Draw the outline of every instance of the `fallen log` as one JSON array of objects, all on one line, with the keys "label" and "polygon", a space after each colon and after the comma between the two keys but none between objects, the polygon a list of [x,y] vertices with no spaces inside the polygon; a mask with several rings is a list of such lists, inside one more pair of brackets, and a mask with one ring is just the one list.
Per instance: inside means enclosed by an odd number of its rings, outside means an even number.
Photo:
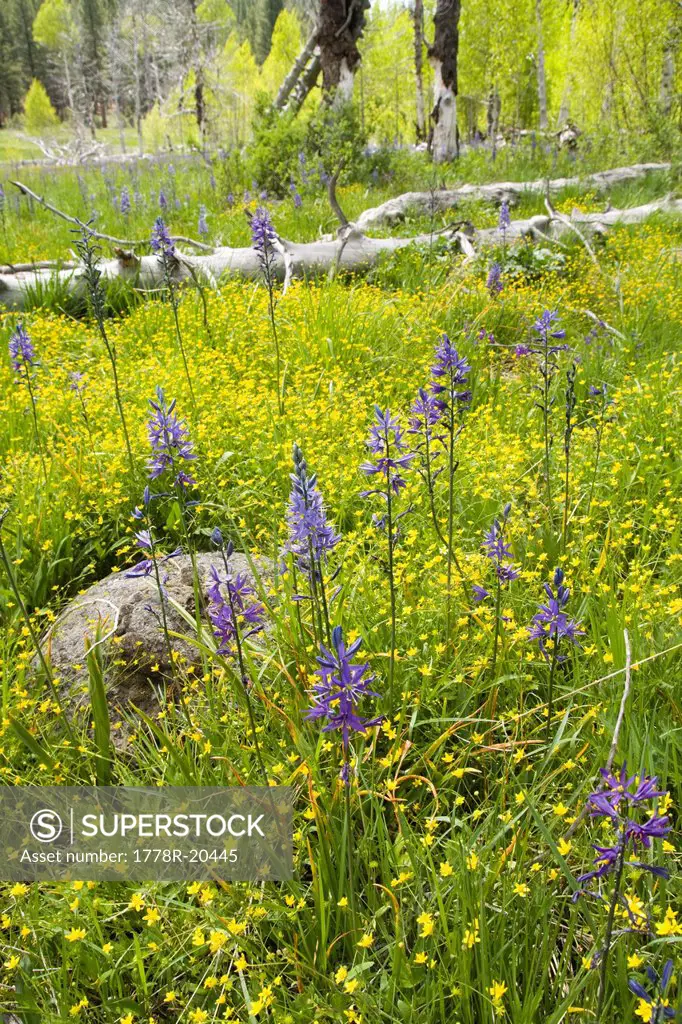
[{"label": "fallen log", "polygon": [[[273,274],[281,281],[342,271],[361,272],[373,266],[381,256],[413,244],[431,245],[445,238],[469,259],[486,247],[500,244],[500,234],[497,228],[461,230],[461,226],[443,231],[408,237],[372,238],[359,231],[356,224],[345,224],[340,228],[338,237],[306,243],[296,243],[277,238],[273,260]],[[586,214],[575,210],[570,218],[549,213],[512,221],[505,235],[508,244],[525,239],[546,243],[559,240],[575,231],[574,223],[580,233],[603,234],[616,224],[636,224],[659,212],[682,217],[682,201],[666,198],[633,208]],[[214,286],[220,279],[234,276],[256,280],[262,276],[259,257],[252,247],[221,247],[209,254],[196,256],[178,252],[173,267],[173,279],[179,284],[205,283]],[[81,267],[44,268],[32,267],[12,273],[0,273],[0,303],[15,311],[23,309],[32,292],[55,282],[77,296],[85,294]],[[125,280],[140,291],[159,291],[165,287],[163,261],[157,255],[139,256],[129,250],[117,249],[113,259],[101,261],[100,268],[104,281]]]},{"label": "fallen log", "polygon": [[559,192],[566,189],[583,186],[603,190],[619,184],[639,179],[652,172],[668,171],[672,165],[668,163],[647,163],[610,169],[581,177],[577,176],[552,179],[540,179],[524,182],[499,182],[481,185],[465,184],[455,189],[442,189],[425,192],[407,192],[376,207],[365,210],[357,219],[356,226],[362,231],[382,225],[392,225],[404,219],[408,215],[429,215],[451,209],[459,204],[462,200],[481,199],[499,203],[504,199],[517,198],[527,193],[542,194]]}]

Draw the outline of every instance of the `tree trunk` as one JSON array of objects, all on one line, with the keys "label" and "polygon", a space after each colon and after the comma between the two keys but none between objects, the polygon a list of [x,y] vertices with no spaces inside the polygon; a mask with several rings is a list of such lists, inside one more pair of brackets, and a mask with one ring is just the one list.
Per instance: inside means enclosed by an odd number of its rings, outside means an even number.
[{"label": "tree trunk", "polygon": [[569,35],[569,48],[568,69],[558,117],[558,122],[559,126],[564,125],[568,120],[570,113],[570,105],[574,76],[574,62],[575,44],[580,0],[572,0],[572,5]]},{"label": "tree trunk", "polygon": [[309,65],[299,79],[294,88],[285,109],[296,114],[300,109],[311,91],[317,83],[321,69],[321,61],[319,53],[314,53]]},{"label": "tree trunk", "polygon": [[319,48],[325,98],[335,106],[340,106],[352,99],[355,71],[361,59],[357,43],[364,29],[365,13],[370,5],[370,0],[321,0],[317,39]]},{"label": "tree trunk", "polygon": [[539,126],[541,131],[546,131],[548,125],[547,110],[547,98],[544,41],[543,32],[542,0],[536,0],[535,7],[537,30],[537,81],[539,116]]},{"label": "tree trunk", "polygon": [[497,150],[497,138],[501,108],[501,101],[497,87],[493,84],[488,98],[487,109],[487,135],[491,145],[491,155],[493,160],[495,159]]},{"label": "tree trunk", "polygon": [[676,56],[679,47],[680,37],[680,27],[677,23],[673,22],[668,25],[664,43],[659,102],[661,113],[667,117],[671,112],[674,94]]},{"label": "tree trunk", "polygon": [[459,155],[459,144],[457,126],[457,71],[459,35],[458,30],[461,5],[460,0],[438,0],[434,20],[435,33],[433,45],[429,49],[429,58],[434,70],[434,106],[431,114],[432,124],[431,148],[433,161],[437,164],[454,159]]},{"label": "tree trunk", "polygon": [[274,105],[277,110],[283,110],[292,92],[300,80],[314,55],[317,42],[317,30],[315,30],[308,39],[301,53],[282,83],[276,97]]},{"label": "tree trunk", "polygon": [[355,221],[355,227],[363,231],[397,224],[409,217],[421,216],[426,217],[458,207],[462,202],[479,200],[499,204],[503,199],[520,198],[529,195],[555,194],[570,189],[585,189],[599,191],[608,191],[615,185],[638,181],[652,173],[665,173],[671,169],[670,163],[648,163],[615,168],[587,175],[520,182],[507,181],[478,185],[466,184],[454,189],[404,193],[376,207],[364,210]]},{"label": "tree trunk", "polygon": [[67,95],[67,102],[73,118],[76,119],[77,113],[75,109],[69,57],[65,47],[61,52],[63,68],[65,88]]},{"label": "tree trunk", "polygon": [[142,111],[141,84],[140,63],[138,41],[137,27],[135,13],[133,12],[132,22],[133,36],[133,61],[134,83],[134,110],[135,124],[137,133],[139,154],[143,156],[144,148],[142,129]]},{"label": "tree trunk", "polygon": [[201,148],[205,149],[206,136],[204,90],[204,70],[196,9],[196,0],[189,0],[190,14],[190,28],[189,35],[190,55],[189,62],[194,74],[194,95],[195,117],[199,131]]},{"label": "tree trunk", "polygon": [[414,36],[414,50],[416,97],[416,136],[417,142],[423,141],[426,137],[425,101],[423,79],[423,47],[424,43],[423,24],[424,13],[423,6],[423,0],[415,0],[413,12]]}]

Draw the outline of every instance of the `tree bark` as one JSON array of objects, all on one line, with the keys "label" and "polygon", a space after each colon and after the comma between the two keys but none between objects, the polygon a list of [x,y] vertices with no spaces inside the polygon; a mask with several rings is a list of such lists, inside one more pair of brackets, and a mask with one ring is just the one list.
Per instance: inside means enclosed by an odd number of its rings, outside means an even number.
[{"label": "tree bark", "polygon": [[558,122],[559,126],[565,124],[569,117],[570,113],[570,107],[574,76],[574,70],[573,55],[575,51],[575,44],[580,0],[572,0],[571,15],[569,34],[569,48],[568,69],[558,117]]},{"label": "tree bark", "polygon": [[290,100],[285,109],[296,114],[300,109],[311,91],[317,83],[321,69],[321,62],[319,53],[314,53],[312,58],[304,73],[302,74],[292,92]]},{"label": "tree bark", "polygon": [[680,38],[680,25],[676,22],[671,22],[668,26],[664,43],[659,102],[661,112],[665,117],[670,114],[673,101],[677,52],[679,48]]},{"label": "tree bark", "polygon": [[456,189],[443,189],[426,192],[407,192],[376,207],[364,210],[354,224],[362,231],[380,226],[397,224],[409,215],[421,215],[428,216],[454,208],[463,200],[480,199],[498,203],[507,198],[519,197],[526,193],[542,194],[559,192],[563,190],[582,186],[593,189],[604,190],[621,183],[638,180],[652,172],[666,172],[672,166],[668,163],[651,163],[611,169],[585,176],[521,182],[500,182],[481,185],[466,184]]},{"label": "tree bark", "polygon": [[491,151],[492,159],[495,159],[497,148],[497,138],[501,108],[501,100],[496,85],[493,85],[488,98],[487,109],[487,135],[491,145]]},{"label": "tree bark", "polygon": [[542,0],[536,0],[535,9],[537,32],[537,81],[539,116],[539,126],[541,131],[545,131],[548,125],[547,108],[547,97],[544,40],[543,27]]},{"label": "tree bark", "polygon": [[135,123],[138,141],[138,149],[140,156],[144,154],[144,148],[142,128],[142,107],[141,84],[140,62],[137,27],[135,12],[133,8],[132,20],[133,40],[133,62],[134,84],[134,111]]},{"label": "tree bark", "polygon": [[[316,241],[302,244],[279,240],[273,263],[273,274],[277,279],[287,281],[292,276],[304,278],[339,270],[362,272],[374,265],[381,255],[414,244],[433,245],[434,233],[402,238],[370,238],[361,233],[355,225],[348,225],[337,239]],[[673,216],[682,216],[682,201],[664,198],[635,208],[588,214],[574,211],[571,218],[543,214],[512,222],[507,230],[507,240],[512,241],[526,238],[543,242],[571,235],[577,226],[581,236],[598,233],[605,234],[612,225],[641,223],[654,214],[663,212]],[[260,260],[254,249],[221,247],[205,257],[179,254],[172,272],[177,284],[197,285],[197,280],[213,286],[224,276],[258,279],[262,276]],[[57,284],[75,296],[86,294],[81,268],[15,270],[0,266],[0,302],[12,310],[24,309],[36,291]],[[155,255],[140,257],[118,250],[116,258],[101,262],[100,267],[104,281],[123,280],[138,289],[157,292],[165,287],[165,274],[162,260]],[[441,236],[458,242],[461,252],[474,257],[477,247],[499,244],[499,230],[495,227],[471,232],[468,236],[457,230],[443,232]]]},{"label": "tree bark", "polygon": [[314,55],[317,44],[317,28],[309,37],[303,49],[280,87],[273,105],[278,110],[283,110],[287,104],[289,97],[305,71]]},{"label": "tree bark", "polygon": [[340,106],[352,99],[354,75],[361,58],[357,43],[363,32],[366,12],[370,5],[370,0],[321,0],[317,39],[320,51],[320,59],[323,78],[323,89],[326,99],[336,106]]},{"label": "tree bark", "polygon": [[414,34],[414,53],[416,97],[416,136],[417,142],[423,141],[426,137],[425,101],[423,79],[423,50],[424,42],[423,21],[424,17],[423,0],[414,0],[413,16]]},{"label": "tree bark", "polygon": [[457,69],[459,34],[458,29],[461,5],[459,0],[438,0],[434,19],[435,35],[433,44],[429,49],[429,58],[434,70],[434,105],[431,115],[432,125],[431,148],[433,162],[437,164],[452,160],[459,155],[459,143],[457,125],[457,96],[458,90]]}]

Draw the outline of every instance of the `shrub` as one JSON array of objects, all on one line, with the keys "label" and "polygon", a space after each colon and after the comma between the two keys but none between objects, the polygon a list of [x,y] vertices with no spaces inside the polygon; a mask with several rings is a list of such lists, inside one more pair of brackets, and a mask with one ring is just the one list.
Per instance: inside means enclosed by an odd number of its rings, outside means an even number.
[{"label": "shrub", "polygon": [[34,78],[24,100],[25,127],[30,131],[37,132],[59,125],[59,119],[41,82]]}]

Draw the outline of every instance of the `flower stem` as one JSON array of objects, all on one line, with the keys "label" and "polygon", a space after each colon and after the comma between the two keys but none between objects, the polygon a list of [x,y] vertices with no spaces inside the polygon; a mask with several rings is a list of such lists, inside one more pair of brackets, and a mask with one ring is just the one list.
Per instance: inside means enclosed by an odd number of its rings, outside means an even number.
[{"label": "flower stem", "polygon": [[41,462],[45,483],[47,484],[48,475],[44,451],[39,429],[36,405],[36,400],[35,395],[31,381],[31,375],[27,368],[26,376],[26,380],[30,398],[35,436]]},{"label": "flower stem", "polygon": [[192,404],[195,414],[196,412],[196,401],[185,350],[179,321],[178,308],[178,301],[175,287],[168,264],[168,259],[164,256],[164,268],[167,286],[169,291],[170,299],[173,312],[176,336],[182,359],[186,377],[189,387]]},{"label": "flower stem", "polygon": [[[394,543],[393,530],[392,496],[390,474],[390,470],[387,474],[387,528],[388,550],[388,567],[391,623],[390,636],[389,685],[389,693],[393,694],[396,639],[396,603],[393,550]],[[386,447],[388,459],[389,446],[388,436],[386,436]]]},{"label": "flower stem", "polygon": [[494,681],[495,674],[500,627],[501,593],[501,583],[498,577],[497,584],[495,606],[495,625],[493,647],[491,670],[491,677]]},{"label": "flower stem", "polygon": [[551,726],[551,722],[553,713],[553,694],[554,680],[558,658],[558,649],[559,643],[558,630],[555,631],[552,659],[550,669],[548,692],[548,709],[546,731],[546,742],[549,742]]},{"label": "flower stem", "polygon": [[610,902],[606,929],[605,944],[602,954],[599,985],[598,1003],[595,1018],[595,1024],[600,1024],[605,997],[607,971],[615,917],[615,911],[618,900],[623,871],[626,845],[625,833],[623,832],[620,843],[613,893]]},{"label": "flower stem", "polygon": [[276,322],[274,296],[274,284],[270,267],[266,260],[268,270],[265,275],[268,292],[269,315],[275,351],[276,373],[276,388],[278,408],[281,417],[284,413],[283,388],[280,383],[281,379],[281,360],[278,334]]}]

